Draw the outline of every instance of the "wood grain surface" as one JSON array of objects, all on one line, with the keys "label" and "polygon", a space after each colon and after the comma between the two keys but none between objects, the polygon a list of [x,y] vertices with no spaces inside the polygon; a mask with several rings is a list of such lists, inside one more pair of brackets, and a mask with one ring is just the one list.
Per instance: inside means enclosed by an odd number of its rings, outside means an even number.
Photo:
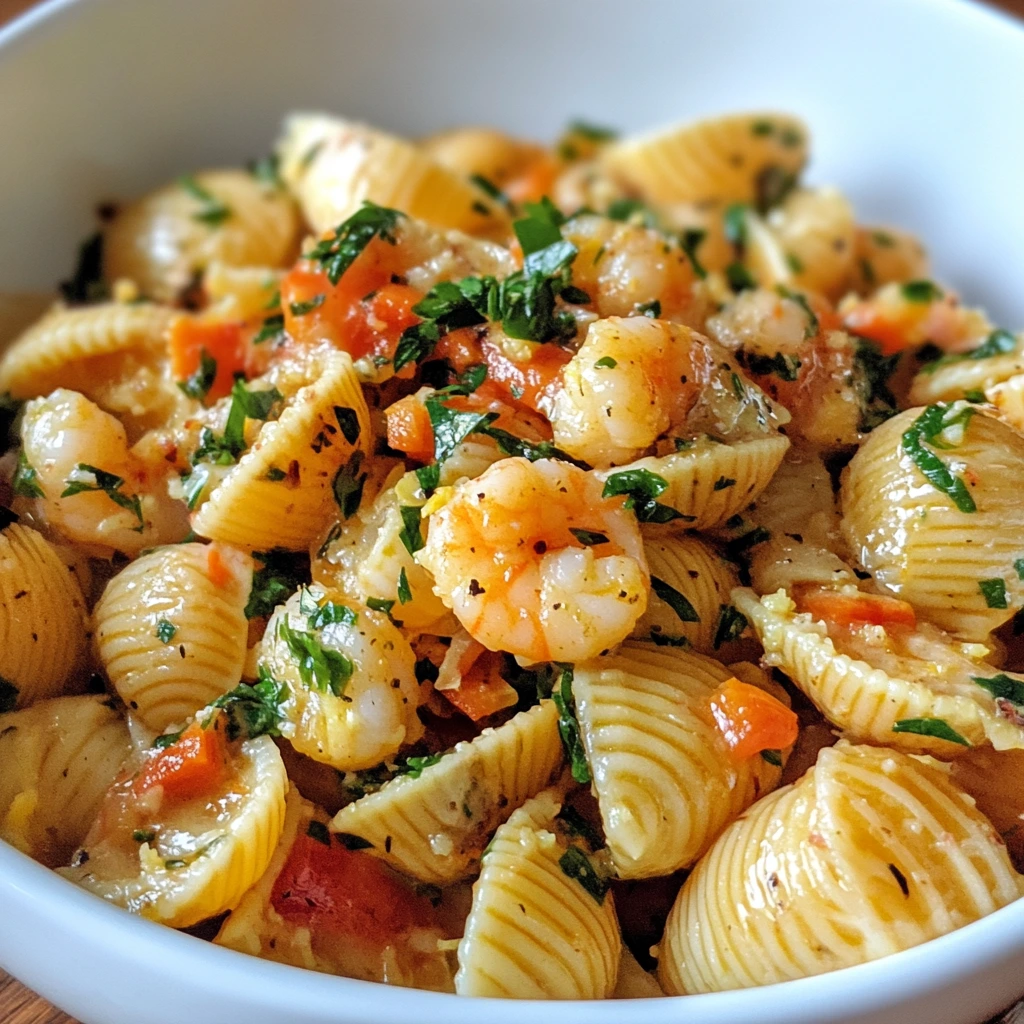
[{"label": "wood grain surface", "polygon": [[[0,969],[0,1024],[77,1024],[79,1023],[24,987]],[[35,4],[38,0],[0,0],[0,26]],[[991,5],[1024,18],[1024,0],[993,0]],[[1016,1013],[1013,1018],[1014,1023],[1022,1018]]]}]

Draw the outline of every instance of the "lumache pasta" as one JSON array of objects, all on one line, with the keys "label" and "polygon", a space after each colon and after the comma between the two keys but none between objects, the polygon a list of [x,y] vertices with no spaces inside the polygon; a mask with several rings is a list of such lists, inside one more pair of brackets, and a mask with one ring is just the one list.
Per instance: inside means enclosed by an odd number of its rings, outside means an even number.
[{"label": "lumache pasta", "polygon": [[810,131],[789,114],[737,113],[630,137],[577,121],[551,146],[475,126],[410,140],[331,114],[292,114],[270,155],[244,168],[192,169],[144,197],[109,206],[58,299],[0,296],[0,838],[106,901],[241,952],[318,972],[467,996],[557,1000],[685,996],[807,977],[901,951],[971,922],[1024,895],[1020,768],[1024,739],[1024,551],[1015,482],[1024,467],[1024,374],[1020,339],[931,279],[921,243],[901,229],[864,224],[838,187],[804,179]]}]

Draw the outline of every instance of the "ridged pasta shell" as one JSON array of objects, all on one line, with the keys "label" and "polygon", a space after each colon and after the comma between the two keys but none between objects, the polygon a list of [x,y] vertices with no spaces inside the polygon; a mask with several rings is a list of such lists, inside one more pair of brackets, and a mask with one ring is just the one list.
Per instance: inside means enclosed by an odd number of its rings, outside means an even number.
[{"label": "ridged pasta shell", "polygon": [[335,227],[358,210],[364,200],[400,210],[409,216],[445,228],[453,228],[471,234],[500,239],[510,234],[511,223],[506,210],[472,182],[435,160],[415,144],[358,123],[316,115],[295,115],[287,120],[279,149],[283,176],[297,196],[306,219],[315,232],[322,233]]},{"label": "ridged pasta shell", "polygon": [[[340,604],[344,595],[314,587],[293,596],[272,615],[260,647],[259,662],[288,687],[288,695],[279,705],[282,733],[298,752],[341,770],[357,770],[372,767],[394,756],[401,746],[420,739],[424,729],[416,713],[420,691],[415,675],[415,658],[409,643],[385,614],[365,608],[353,609],[353,621],[336,621],[314,629],[304,608],[325,598]],[[287,629],[311,637],[322,650],[343,655],[351,663],[351,674],[338,693],[309,675],[303,678],[298,659],[302,649],[289,644]]]},{"label": "ridged pasta shell", "polygon": [[495,129],[470,127],[454,129],[433,135],[421,141],[420,146],[431,159],[464,176],[479,175],[499,186],[525,168],[529,163],[544,156],[545,150],[538,145],[513,138]]},{"label": "ridged pasta shell", "polygon": [[848,200],[835,188],[795,190],[767,215],[767,223],[780,248],[789,267],[796,287],[815,291],[834,299],[842,295],[853,271],[855,232],[854,212]]},{"label": "ridged pasta shell", "polygon": [[104,385],[113,368],[108,357],[132,353],[151,363],[165,354],[168,331],[180,314],[172,310],[149,303],[133,304],[104,303],[87,307],[55,308],[18,337],[0,360],[0,392],[9,391],[15,398],[24,399],[45,395],[58,388],[67,387],[87,394]]},{"label": "ridged pasta shell", "polygon": [[0,532],[0,677],[18,688],[17,707],[23,707],[42,699],[59,695],[82,662],[86,649],[85,602],[73,574],[52,545],[38,532],[16,522]]},{"label": "ridged pasta shell", "polygon": [[[355,452],[368,453],[372,439],[369,413],[349,354],[325,347],[310,354],[289,391],[279,420],[264,423],[256,440],[193,516],[193,526],[197,534],[249,550],[268,550],[276,547],[291,550],[305,550],[338,512],[331,485]],[[351,443],[343,434],[335,409],[355,411],[359,426],[359,436]],[[287,473],[282,479],[273,470]]]},{"label": "ridged pasta shell", "polygon": [[1015,375],[988,388],[985,392],[986,399],[997,409],[999,416],[1019,431],[1024,432],[1024,372]]},{"label": "ridged pasta shell", "polygon": [[[284,266],[296,255],[299,225],[293,201],[284,190],[267,188],[253,176],[241,170],[209,170],[166,186],[122,208],[104,233],[104,276],[111,281],[121,278],[132,279],[146,296],[162,302],[173,302],[195,273],[215,261],[234,266]],[[189,182],[212,198],[203,200]]]},{"label": "ridged pasta shell", "polygon": [[935,631],[928,637],[932,659],[893,656],[893,674],[837,649],[822,623],[815,623],[809,614],[796,614],[793,602],[781,592],[758,599],[752,591],[743,588],[733,591],[733,604],[751,623],[764,647],[766,663],[782,668],[832,723],[843,729],[853,739],[951,758],[962,755],[968,747],[928,735],[891,731],[899,720],[940,719],[974,746],[989,742],[998,750],[1024,748],[1024,729],[1002,713],[991,692],[974,682],[971,675],[989,678],[997,673],[991,665],[967,658],[956,644]]},{"label": "ridged pasta shell", "polygon": [[557,726],[558,714],[552,702],[545,701],[495,729],[487,729],[472,741],[458,744],[435,765],[424,769],[420,777],[401,776],[384,785],[381,789],[346,806],[335,816],[332,827],[337,831],[357,835],[372,844],[370,851],[409,875],[426,882],[442,884],[471,875],[495,827],[505,821],[510,813],[549,784],[561,765],[563,754]]},{"label": "ridged pasta shell", "polygon": [[1024,895],[1022,880],[1010,865],[1005,848],[990,823],[937,765],[895,751],[842,744],[820,751],[816,765],[799,782],[764,799],[725,831],[685,883],[669,916],[660,950],[659,979],[669,994],[710,992],[757,986],[818,974],[879,958],[919,944],[981,918]]},{"label": "ridged pasta shell", "polygon": [[[1014,565],[1020,559],[1024,512],[1014,481],[1024,478],[1024,436],[992,416],[978,411],[965,426],[961,442],[937,454],[956,477],[964,480],[977,511],[960,511],[951,498],[931,484],[900,445],[902,437],[924,411],[916,408],[896,416],[871,433],[847,468],[842,487],[843,535],[857,562],[881,585],[913,605],[919,614],[962,640],[982,641],[1024,604],[1024,583]],[[1006,597],[991,599],[981,588],[990,581],[1002,581]]]},{"label": "ridged pasta shell", "polygon": [[480,876],[474,886],[472,907],[458,951],[459,969],[455,977],[456,993],[466,996],[530,999],[597,999],[610,997],[615,988],[622,944],[611,894],[606,892],[601,903],[577,880],[567,875],[559,863],[570,844],[556,832],[556,819],[563,797],[557,790],[546,790],[513,813],[507,822],[499,827],[484,857]]},{"label": "ridged pasta shell", "polygon": [[712,714],[709,698],[734,673],[715,660],[683,650],[626,642],[615,653],[575,667],[573,685],[579,723],[601,811],[608,847],[620,878],[639,878],[666,875],[695,862],[730,821],[780,782],[781,769],[756,756],[740,763],[733,759]]},{"label": "ridged pasta shell", "polygon": [[147,726],[158,732],[185,720],[239,683],[245,661],[248,626],[244,611],[251,587],[253,563],[248,555],[219,544],[188,543],[160,548],[133,561],[108,583],[93,612],[96,653],[116,692]]},{"label": "ridged pasta shell", "polygon": [[[646,470],[664,479],[669,486],[657,497],[658,503],[677,510],[684,518],[674,520],[662,527],[646,523],[645,532],[672,532],[688,528],[703,530],[718,526],[751,503],[769,483],[791,444],[783,434],[724,444],[701,440],[688,450],[663,456],[649,456],[610,470],[595,471],[598,477],[605,480],[613,474],[633,470]],[[722,487],[722,480],[733,480],[732,484]]]},{"label": "ridged pasta shell", "polygon": [[772,113],[734,114],[696,122],[614,142],[603,150],[600,159],[603,166],[650,201],[661,203],[679,203],[713,201],[753,202],[763,187],[758,181],[767,173],[799,175],[806,161],[808,132],[802,121],[788,115]]},{"label": "ridged pasta shell", "polygon": [[96,815],[105,793],[131,749],[128,728],[109,697],[89,695],[53,699],[0,717],[0,837],[50,868],[66,864],[85,836]]},{"label": "ridged pasta shell", "polygon": [[239,803],[226,813],[216,829],[204,832],[205,847],[191,862],[182,867],[168,867],[145,842],[139,850],[139,872],[134,876],[118,878],[98,877],[94,861],[86,856],[78,867],[62,868],[60,873],[96,895],[141,916],[177,928],[187,927],[236,907],[246,891],[267,869],[283,829],[288,777],[278,749],[270,737],[263,736],[243,742],[237,757]]},{"label": "ridged pasta shell", "polygon": [[[967,392],[980,390],[987,391],[1024,373],[1024,333],[1017,336],[1015,348],[1009,352],[979,359],[968,358],[921,370],[913,379],[908,401],[916,405],[924,405],[940,401],[953,401],[964,397]],[[1012,415],[1007,417],[1016,426],[1019,421]],[[995,401],[994,395],[986,394],[990,400]]]},{"label": "ridged pasta shell", "polygon": [[652,578],[664,583],[685,597],[698,617],[696,622],[683,621],[675,610],[652,589],[645,612],[633,629],[632,637],[642,641],[654,635],[685,638],[694,650],[711,655],[721,606],[729,603],[731,591],[739,582],[735,566],[720,556],[704,542],[692,534],[645,536],[644,549]]}]

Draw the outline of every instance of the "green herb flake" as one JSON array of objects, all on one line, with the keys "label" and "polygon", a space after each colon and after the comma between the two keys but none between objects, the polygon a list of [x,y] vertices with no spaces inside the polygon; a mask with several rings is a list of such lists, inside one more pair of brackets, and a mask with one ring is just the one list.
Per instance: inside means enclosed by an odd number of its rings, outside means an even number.
[{"label": "green herb flake", "polygon": [[37,473],[27,460],[24,449],[20,449],[18,456],[17,465],[11,482],[13,493],[18,496],[29,498],[44,498],[44,492],[38,481]]},{"label": "green herb flake", "polygon": [[405,567],[403,566],[400,571],[397,589],[397,595],[399,603],[404,605],[412,601],[412,594]]},{"label": "green herb flake", "polygon": [[961,734],[956,731],[943,719],[926,717],[921,718],[905,719],[895,722],[892,729],[893,733],[904,733],[937,738],[967,747],[971,745]]},{"label": "green herb flake", "polygon": [[670,606],[680,620],[685,623],[693,623],[701,621],[699,615],[689,600],[679,591],[664,581],[652,575],[651,580],[651,587],[657,597]]},{"label": "green herb flake", "polygon": [[570,527],[569,532],[582,544],[587,547],[603,545],[610,542],[608,536],[603,533],[580,528],[574,528]]},{"label": "green herb flake", "polygon": [[216,699],[210,706],[222,710],[226,717],[225,735],[230,742],[239,739],[251,739],[265,735],[276,737],[280,735],[280,727],[285,717],[281,706],[290,696],[289,688],[285,683],[275,679],[264,664],[258,666],[258,681],[252,684],[241,683],[232,690]]},{"label": "green herb flake", "polygon": [[608,886],[607,881],[600,876],[586,854],[578,846],[569,846],[559,860],[559,865],[562,871],[566,876],[576,880],[593,898],[599,905],[603,905]]},{"label": "green herb flake", "polygon": [[304,316],[322,306],[327,296],[321,293],[306,301],[300,302],[290,302],[289,308],[292,315],[298,317]]},{"label": "green herb flake", "polygon": [[725,272],[727,281],[732,291],[739,292],[757,287],[757,282],[748,269],[740,261],[734,261],[726,267]]},{"label": "green herb flake", "polygon": [[364,459],[364,453],[356,450],[345,465],[339,468],[332,482],[332,489],[336,503],[343,518],[347,520],[357,513],[362,500],[363,489],[369,473],[360,473]]},{"label": "green herb flake", "polygon": [[266,551],[253,551],[253,557],[261,566],[253,572],[250,594],[244,612],[247,619],[269,616],[277,606],[283,602],[309,580],[309,565],[305,556],[279,548]]},{"label": "green herb flake", "polygon": [[175,625],[165,618],[161,618],[157,623],[155,633],[158,639],[165,645],[170,643],[178,631]]},{"label": "green herb flake", "polygon": [[594,364],[595,368],[604,369],[613,369],[618,365],[616,360],[610,356],[604,356],[596,361]]},{"label": "green herb flake", "polygon": [[271,467],[265,475],[265,479],[271,482],[279,482],[287,478],[286,472],[276,467]]},{"label": "green herb flake", "polygon": [[19,688],[4,677],[0,676],[0,713],[6,713],[14,710],[20,693]]},{"label": "green herb flake", "polygon": [[194,177],[188,176],[183,176],[178,179],[179,186],[201,205],[199,210],[192,214],[192,219],[212,227],[217,227],[232,216],[231,208],[198,183]]},{"label": "green herb flake", "polygon": [[637,305],[635,310],[636,314],[650,318],[657,319],[661,317],[662,309],[660,301],[656,299],[655,300]]},{"label": "green herb flake", "polygon": [[906,282],[900,288],[901,295],[909,302],[920,303],[930,303],[944,298],[944,293],[933,281],[920,279]]},{"label": "green herb flake", "polygon": [[1018,578],[1024,582],[1024,558],[1021,558],[1014,561],[1013,565]]},{"label": "green herb flake", "polygon": [[973,681],[987,690],[998,700],[1005,700],[1018,707],[1024,708],[1024,682],[1012,678],[1004,673],[999,673],[991,678],[972,676]]},{"label": "green herb flake", "polygon": [[396,601],[395,599],[385,599],[371,596],[366,599],[366,606],[372,610],[390,615]]},{"label": "green herb flake", "polygon": [[700,279],[707,279],[707,270],[698,259],[697,250],[708,234],[705,229],[691,228],[683,231],[680,237],[680,246],[687,257],[696,276]]},{"label": "green herb flake", "polygon": [[353,661],[343,653],[324,647],[316,635],[292,628],[287,616],[283,616],[278,624],[278,635],[298,664],[299,675],[303,684],[322,693],[330,692],[336,697],[342,697],[354,670]]},{"label": "green herb flake", "polygon": [[932,447],[949,448],[953,446],[943,441],[939,435],[951,427],[966,427],[975,410],[969,406],[958,408],[956,404],[949,406],[938,404],[928,407],[902,436],[901,447],[932,486],[949,497],[962,513],[973,513],[977,511],[977,506],[963,479],[953,475],[944,462],[932,451]]},{"label": "green herb flake", "polygon": [[248,162],[247,169],[256,180],[267,189],[276,191],[284,189],[284,183],[280,176],[279,157],[275,152]]},{"label": "green herb flake", "polygon": [[332,285],[336,285],[354,261],[374,238],[378,237],[390,245],[397,244],[396,230],[398,222],[404,215],[399,211],[380,206],[365,199],[361,208],[335,229],[332,236],[321,241],[307,254],[308,258],[319,263]]},{"label": "green herb flake", "polygon": [[199,363],[197,368],[187,379],[178,382],[179,389],[186,395],[199,401],[204,402],[215,381],[218,365],[216,360],[210,354],[205,347],[200,348]]},{"label": "green herb flake", "polygon": [[416,779],[420,777],[425,769],[434,766],[440,762],[443,756],[442,752],[427,755],[407,757],[402,773],[411,778]]},{"label": "green herb flake", "polygon": [[513,205],[508,196],[492,181],[479,173],[470,174],[470,181],[487,194],[492,199],[498,202],[507,210],[512,211]]},{"label": "green herb flake", "polygon": [[423,548],[425,543],[421,531],[422,516],[420,506],[399,506],[399,509],[403,525],[399,537],[407,551],[411,556]]},{"label": "green herb flake", "polygon": [[567,132],[576,135],[591,142],[599,143],[612,141],[618,138],[618,132],[614,129],[598,125],[575,118],[568,126]]},{"label": "green herb flake", "polygon": [[331,838],[327,825],[320,821],[312,820],[308,823],[306,834],[314,840],[328,847],[331,845]]},{"label": "green herb flake", "polygon": [[142,829],[135,829],[132,834],[133,841],[140,844],[145,843],[150,843],[154,841],[156,837],[156,832],[152,830]]},{"label": "green herb flake", "polygon": [[897,399],[889,387],[889,381],[900,363],[903,353],[897,352],[887,356],[882,353],[881,346],[869,339],[856,339],[855,364],[857,372],[856,385],[861,411],[858,429],[867,433],[899,412]]},{"label": "green herb flake", "polygon": [[606,845],[599,829],[595,827],[574,807],[567,804],[562,807],[557,816],[558,820],[563,824],[569,835],[584,839],[592,851],[600,850]]},{"label": "green herb flake", "polygon": [[261,328],[253,338],[253,344],[262,344],[269,341],[277,341],[284,338],[284,318],[283,314],[274,314],[265,318]]},{"label": "green herb flake", "polygon": [[361,429],[358,415],[355,410],[349,407],[335,406],[333,410],[340,429],[345,439],[349,444],[354,445],[360,437]]},{"label": "green herb flake", "polygon": [[764,761],[773,766],[781,768],[783,766],[782,763],[781,751],[777,749],[765,749],[760,752],[760,755]]},{"label": "green herb flake", "polygon": [[575,701],[572,690],[573,676],[572,666],[561,666],[561,672],[558,686],[552,689],[551,697],[559,714],[559,732],[570,762],[571,774],[575,781],[582,784],[589,783],[592,777],[575,711]]},{"label": "green herb flake", "polygon": [[819,320],[804,294],[794,291],[779,283],[776,287],[776,292],[780,297],[798,304],[803,310],[807,318],[807,324],[804,331],[804,339],[809,340],[818,334],[820,327]]},{"label": "green herb flake", "polygon": [[[984,342],[976,348],[968,352],[944,354],[923,366],[921,371],[930,375],[935,373],[938,369],[965,361],[974,361],[983,360],[1015,352],[1018,347],[1018,342],[1015,336],[1005,329],[996,329],[990,333]],[[936,352],[941,351],[936,348]]]},{"label": "green herb flake", "polygon": [[984,597],[988,607],[995,609],[1004,609],[1008,608],[1007,594],[1005,581],[1000,578],[993,578],[979,581],[979,589]]},{"label": "green herb flake", "polygon": [[713,486],[713,491],[720,491],[731,487],[736,484],[736,480],[732,478],[728,478],[721,475],[715,482]]},{"label": "green herb flake", "polygon": [[785,258],[788,268],[795,274],[802,274],[805,268],[802,260],[795,254],[791,252],[785,252]]},{"label": "green herb flake", "polygon": [[719,617],[713,642],[713,649],[718,650],[723,644],[737,640],[742,635],[748,624],[748,620],[740,611],[730,604],[720,604]]},{"label": "green herb flake", "polygon": [[605,498],[623,495],[627,496],[625,507],[634,511],[640,522],[665,523],[679,519],[693,519],[668,506],[658,503],[655,499],[669,487],[666,478],[645,469],[623,471],[611,474],[606,479],[601,498]]},{"label": "green herb flake", "polygon": [[178,730],[180,731],[167,733],[157,736],[152,743],[152,748],[159,749],[165,749],[176,744],[183,734],[184,730]]},{"label": "green herb flake", "polygon": [[[141,498],[137,495],[126,495],[120,491],[125,482],[121,477],[85,463],[79,463],[73,472],[76,476],[65,481],[66,487],[61,493],[62,498],[89,492],[102,492],[115,504],[131,512],[137,520],[139,525],[133,528],[133,532],[141,532],[146,528],[141,505]],[[81,479],[82,475],[94,477],[91,481]]]}]

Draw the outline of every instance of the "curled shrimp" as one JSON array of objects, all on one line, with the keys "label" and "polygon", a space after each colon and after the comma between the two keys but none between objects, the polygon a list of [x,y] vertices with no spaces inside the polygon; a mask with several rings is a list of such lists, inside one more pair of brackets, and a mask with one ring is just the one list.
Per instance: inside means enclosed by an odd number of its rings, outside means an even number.
[{"label": "curled shrimp", "polygon": [[125,430],[120,422],[79,393],[60,388],[49,395],[26,404],[22,428],[23,459],[16,480],[16,492],[35,499],[33,511],[68,540],[94,548],[98,554],[114,550],[132,556],[149,547],[178,540],[188,532],[187,511],[183,503],[174,501],[164,494],[163,480],[128,448]]},{"label": "curled shrimp", "polygon": [[[789,420],[785,410],[778,409],[749,381],[723,348],[687,327],[645,317],[609,318],[592,323],[583,345],[564,370],[564,386],[554,400],[551,420],[556,446],[597,467],[620,465],[648,454],[664,454],[679,446],[674,443],[706,434],[732,441],[766,435]],[[655,446],[665,446],[665,451],[650,451]]]},{"label": "curled shrimp", "polygon": [[432,516],[426,546],[416,557],[434,576],[436,593],[453,611],[470,635],[489,649],[507,651],[527,662],[554,660],[573,662],[590,658],[624,640],[647,606],[649,575],[636,518],[616,499],[603,499],[601,480],[569,463],[552,460],[529,461],[516,456],[494,464],[481,477],[459,484],[450,500]]}]

